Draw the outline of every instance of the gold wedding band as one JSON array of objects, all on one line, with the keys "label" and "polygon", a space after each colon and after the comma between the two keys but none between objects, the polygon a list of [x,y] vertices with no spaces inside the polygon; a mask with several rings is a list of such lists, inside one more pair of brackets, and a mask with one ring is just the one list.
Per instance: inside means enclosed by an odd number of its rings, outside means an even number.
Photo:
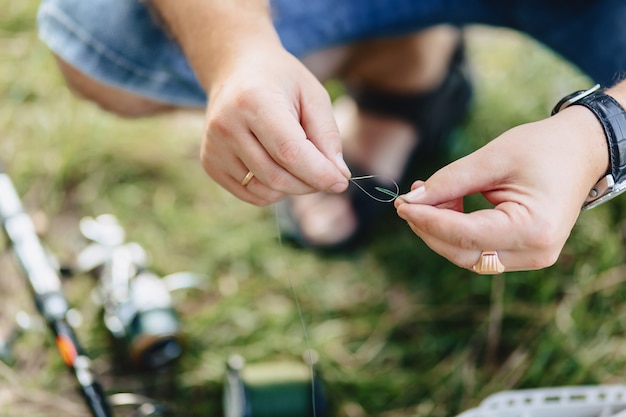
[{"label": "gold wedding band", "polygon": [[482,251],[482,252],[478,261],[472,268],[476,273],[490,275],[503,273],[506,269],[499,259],[497,251]]},{"label": "gold wedding band", "polygon": [[246,186],[248,185],[254,176],[255,175],[251,172],[253,171],[248,171],[248,172],[245,176],[241,182],[241,185],[245,187]]}]

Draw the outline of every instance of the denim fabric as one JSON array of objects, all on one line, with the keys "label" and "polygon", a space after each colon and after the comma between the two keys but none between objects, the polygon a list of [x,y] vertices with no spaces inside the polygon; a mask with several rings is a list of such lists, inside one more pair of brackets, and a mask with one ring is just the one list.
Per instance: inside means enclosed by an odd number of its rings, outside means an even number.
[{"label": "denim fabric", "polygon": [[[626,72],[626,0],[331,0],[271,0],[274,23],[285,48],[298,57],[304,57],[310,52],[367,38],[408,33],[441,23],[449,23],[457,25],[483,24],[513,28],[536,38],[576,65],[602,85],[611,85]],[[38,15],[39,33],[42,40],[58,55],[81,71],[100,81],[158,101],[185,106],[203,106],[206,102],[206,96],[178,45],[155,23],[145,5],[137,0],[43,0]]]}]

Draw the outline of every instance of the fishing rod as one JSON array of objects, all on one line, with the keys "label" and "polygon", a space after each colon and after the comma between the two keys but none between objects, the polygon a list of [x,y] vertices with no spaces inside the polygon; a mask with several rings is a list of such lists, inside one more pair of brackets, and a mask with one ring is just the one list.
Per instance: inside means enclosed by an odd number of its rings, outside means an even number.
[{"label": "fishing rod", "polygon": [[62,291],[62,284],[58,271],[53,267],[37,234],[32,219],[24,211],[18,194],[4,167],[0,163],[0,223],[20,267],[28,282],[37,309],[54,335],[56,347],[65,364],[73,373],[89,409],[94,417],[113,417],[112,409],[101,385],[95,377],[91,369],[91,362],[86,352],[79,343],[75,332],[68,319],[69,305]]}]

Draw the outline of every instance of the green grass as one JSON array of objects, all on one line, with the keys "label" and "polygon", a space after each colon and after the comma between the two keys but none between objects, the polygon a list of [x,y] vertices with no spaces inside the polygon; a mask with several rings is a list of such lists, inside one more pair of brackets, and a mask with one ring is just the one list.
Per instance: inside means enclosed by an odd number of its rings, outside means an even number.
[{"label": "green grass", "polygon": [[[186,355],[174,373],[155,377],[116,372],[109,342],[94,305],[87,296],[93,283],[84,276],[66,282],[67,294],[86,319],[79,331],[109,392],[130,390],[148,393],[181,408],[177,416],[219,415],[225,363],[230,354],[239,353],[250,363],[299,358],[307,348],[290,286],[297,292],[313,348],[320,354],[319,367],[338,416],[451,416],[473,406],[492,393],[507,389],[622,382],[625,359],[626,321],[622,316],[626,296],[621,212],[626,203],[624,199],[582,214],[557,264],[546,270],[505,274],[504,279],[479,276],[453,266],[427,248],[390,211],[380,225],[381,230],[367,250],[351,256],[327,257],[279,245],[273,211],[244,204],[215,185],[204,173],[197,159],[202,127],[202,114],[181,114],[145,120],[120,120],[71,95],[63,84],[50,55],[35,35],[36,0],[7,3],[0,13],[0,153],[30,213],[47,215],[49,226],[44,239],[62,262],[69,262],[79,246],[77,223],[81,216],[114,213],[132,238],[153,255],[153,268],[162,275],[187,269],[207,275],[207,289],[176,295],[187,343]],[[476,87],[474,107],[466,124],[456,134],[450,158],[464,155],[512,126],[546,116],[552,104],[564,94],[590,84],[587,79],[534,42],[504,30],[470,28],[469,49]],[[86,415],[82,402],[45,332],[28,332],[16,345],[16,362],[11,367],[0,364],[0,415],[31,416]],[[19,309],[33,311],[30,300],[8,258],[2,257],[2,307],[10,312]],[[0,310],[0,330],[11,320],[9,313]]]}]

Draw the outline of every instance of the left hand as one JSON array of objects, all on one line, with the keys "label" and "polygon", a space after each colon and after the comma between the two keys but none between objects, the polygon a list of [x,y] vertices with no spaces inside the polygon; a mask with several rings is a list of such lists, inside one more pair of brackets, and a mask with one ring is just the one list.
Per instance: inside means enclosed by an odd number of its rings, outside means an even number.
[{"label": "left hand", "polygon": [[[458,266],[469,269],[479,261],[481,251],[496,250],[507,271],[541,269],[555,263],[577,219],[583,202],[591,188],[608,169],[608,150],[601,126],[589,110],[581,106],[573,106],[548,119],[513,128],[473,153],[442,168],[425,181],[415,181],[412,191],[396,199],[395,205],[399,216],[407,221],[412,230],[431,248]],[[463,197],[479,192],[492,204],[494,208],[463,213]]]}]

